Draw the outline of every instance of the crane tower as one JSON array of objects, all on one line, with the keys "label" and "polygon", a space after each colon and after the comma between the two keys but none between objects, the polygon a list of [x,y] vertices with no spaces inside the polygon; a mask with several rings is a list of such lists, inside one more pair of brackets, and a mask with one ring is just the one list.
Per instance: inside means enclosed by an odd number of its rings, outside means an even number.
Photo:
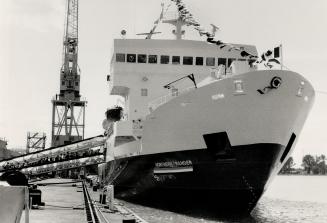
[{"label": "crane tower", "polygon": [[51,146],[57,146],[66,144],[84,139],[85,117],[85,107],[87,102],[81,99],[80,90],[80,70],[77,63],[78,57],[78,0],[67,0],[64,35],[63,42],[63,63],[60,72],[60,93],[55,96],[52,101],[52,129]]},{"label": "crane tower", "polygon": [[30,153],[31,152],[41,151],[45,149],[46,138],[46,134],[45,133],[35,132],[28,132],[27,135],[27,139],[26,154]]}]

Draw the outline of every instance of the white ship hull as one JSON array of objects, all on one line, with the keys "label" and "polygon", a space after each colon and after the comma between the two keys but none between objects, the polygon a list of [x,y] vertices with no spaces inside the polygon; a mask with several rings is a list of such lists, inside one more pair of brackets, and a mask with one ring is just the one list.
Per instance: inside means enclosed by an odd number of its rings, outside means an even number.
[{"label": "white ship hull", "polygon": [[[212,202],[208,201],[210,207],[220,207],[238,208],[244,212],[250,212],[257,202],[272,178],[276,175],[293,150],[302,128],[314,101],[314,91],[310,83],[298,74],[290,71],[274,70],[267,71],[256,71],[233,76],[205,85],[187,93],[182,94],[163,104],[149,114],[143,122],[142,135],[141,139],[123,141],[123,129],[128,123],[118,122],[115,127],[113,135],[107,139],[107,158],[109,162],[99,167],[105,182],[117,185],[116,195],[122,197],[135,197],[139,196],[147,197],[147,201],[157,198],[171,199],[175,201],[187,198],[191,193],[193,197],[208,199],[212,197]],[[274,77],[278,77],[282,81],[271,84]],[[116,144],[117,139],[121,140]]]},{"label": "white ship hull", "polygon": [[[312,86],[302,77],[294,72],[286,71],[270,70],[272,71],[257,71],[234,76],[199,88],[187,94],[178,97],[161,106],[147,117],[144,126],[142,141],[142,154],[150,154],[155,153],[206,148],[206,145],[202,135],[220,132],[227,132],[230,142],[232,146],[245,145],[259,143],[274,143],[286,146],[292,134],[299,135],[314,99],[314,92]],[[282,83],[278,89],[267,89],[266,94],[260,94],[258,90],[270,85],[270,82],[275,75],[282,79]],[[236,93],[234,84],[238,80],[242,80],[244,93]],[[297,91],[302,88],[300,97]],[[304,82],[303,87],[300,82]]]}]

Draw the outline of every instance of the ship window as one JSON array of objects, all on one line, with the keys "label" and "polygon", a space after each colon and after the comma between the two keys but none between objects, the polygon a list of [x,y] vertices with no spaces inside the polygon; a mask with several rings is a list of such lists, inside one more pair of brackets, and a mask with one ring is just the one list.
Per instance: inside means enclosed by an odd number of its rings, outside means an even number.
[{"label": "ship window", "polygon": [[221,65],[227,66],[226,65],[226,58],[218,58],[218,66]]},{"label": "ship window", "polygon": [[138,54],[138,63],[146,63],[147,55],[143,54]]},{"label": "ship window", "polygon": [[183,59],[183,64],[186,65],[192,65],[193,63],[193,57],[189,56],[184,56]]},{"label": "ship window", "polygon": [[196,57],[196,65],[203,65],[203,57]]},{"label": "ship window", "polygon": [[163,64],[169,64],[169,56],[167,55],[161,55],[160,63]]},{"label": "ship window", "polygon": [[65,81],[62,81],[62,85],[65,85]]},{"label": "ship window", "polygon": [[116,56],[116,61],[119,62],[125,62],[125,54],[121,53],[117,53]]},{"label": "ship window", "polygon": [[228,62],[227,67],[230,67],[232,63],[232,62],[236,60],[235,58],[228,58]]},{"label": "ship window", "polygon": [[149,63],[157,63],[157,55],[149,55],[148,60]]},{"label": "ship window", "polygon": [[214,66],[215,64],[215,58],[213,57],[207,57],[206,60],[206,65],[209,66]]},{"label": "ship window", "polygon": [[246,59],[241,58],[239,59],[237,60],[239,61],[246,61]]},{"label": "ship window", "polygon": [[136,54],[127,54],[127,62],[131,63],[135,63],[136,61]]},{"label": "ship window", "polygon": [[75,86],[78,86],[78,82],[75,82]]},{"label": "ship window", "polygon": [[172,56],[172,64],[180,64],[180,56]]},{"label": "ship window", "polygon": [[141,90],[141,96],[148,96],[148,89],[144,89],[146,88],[142,89]]}]

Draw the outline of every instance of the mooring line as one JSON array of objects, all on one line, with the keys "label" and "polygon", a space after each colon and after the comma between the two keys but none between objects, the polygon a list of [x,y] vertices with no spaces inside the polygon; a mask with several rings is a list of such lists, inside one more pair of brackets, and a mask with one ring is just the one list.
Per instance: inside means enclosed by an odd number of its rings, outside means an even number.
[{"label": "mooring line", "polygon": [[105,217],[100,208],[98,204],[94,201],[96,209],[97,209],[100,214],[102,218],[105,222],[105,223],[109,223],[108,219]]},{"label": "mooring line", "polygon": [[243,180],[248,188],[252,196],[252,200],[249,202],[248,211],[250,211],[250,210],[253,206],[255,203],[255,201],[257,198],[252,186],[250,184],[246,179],[244,175],[243,178],[242,176]]}]

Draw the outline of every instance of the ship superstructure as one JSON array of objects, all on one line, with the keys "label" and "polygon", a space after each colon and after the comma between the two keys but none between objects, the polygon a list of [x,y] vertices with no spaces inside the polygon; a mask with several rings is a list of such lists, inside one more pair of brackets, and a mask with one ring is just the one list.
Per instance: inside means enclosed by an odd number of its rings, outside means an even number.
[{"label": "ship superstructure", "polygon": [[[179,207],[194,204],[208,206],[217,212],[224,210],[239,211],[243,213],[250,213],[273,178],[278,172],[293,150],[306,118],[314,100],[314,91],[310,83],[303,77],[295,72],[277,69],[260,70],[256,67],[258,55],[255,46],[238,44],[227,44],[231,47],[223,47],[208,34],[208,42],[179,39],[174,40],[138,39],[114,39],[114,51],[109,79],[110,94],[121,96],[114,108],[108,109],[103,125],[107,139],[106,145],[107,149],[106,164],[100,165],[99,169],[105,184],[115,184],[115,195],[118,197],[145,201],[153,205],[160,201],[172,206],[182,203]],[[181,26],[180,19],[175,19],[176,25]],[[177,31],[182,32],[182,27],[177,27]],[[200,199],[205,202],[195,202]]]},{"label": "ship superstructure", "polygon": [[[171,82],[192,74],[194,75],[195,83],[200,84],[207,77],[218,78],[219,69],[221,74],[227,77],[239,72],[243,72],[257,69],[250,65],[253,59],[245,59],[236,52],[232,53],[227,50],[220,50],[217,46],[200,41],[186,40],[179,40],[119,39],[114,40],[114,41],[114,57],[112,61],[110,81],[109,82],[111,95],[119,95],[123,97],[124,110],[124,114],[126,118],[124,126],[128,121],[131,125],[140,119],[143,120],[151,111],[170,96],[176,96],[188,90],[194,90],[195,86],[190,79],[186,78],[175,83],[170,86],[164,86]],[[245,48],[256,54],[256,47],[247,45],[237,45],[242,48]],[[231,67],[232,62],[237,62],[238,67]],[[122,123],[117,123],[117,127]]]}]

